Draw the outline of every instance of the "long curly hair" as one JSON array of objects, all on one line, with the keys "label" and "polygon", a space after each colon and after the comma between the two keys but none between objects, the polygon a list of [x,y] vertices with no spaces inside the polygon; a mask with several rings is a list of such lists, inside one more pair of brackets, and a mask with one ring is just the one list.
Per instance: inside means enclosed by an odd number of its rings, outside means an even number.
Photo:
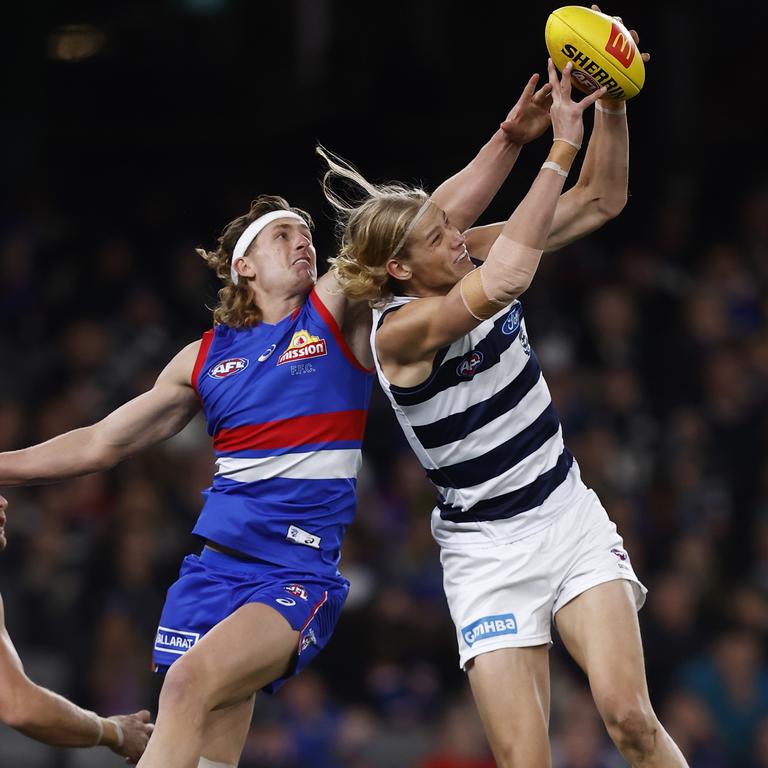
[{"label": "long curly hair", "polygon": [[308,213],[298,208],[291,207],[285,199],[279,196],[261,195],[252,202],[249,211],[226,225],[217,241],[218,247],[211,252],[199,247],[196,251],[223,282],[223,286],[218,292],[218,303],[212,310],[214,324],[225,324],[234,328],[252,327],[262,321],[262,312],[246,280],[242,280],[234,284],[231,277],[231,268],[232,256],[236,242],[249,224],[270,211],[285,210],[298,214],[306,221],[311,230],[315,228],[312,219]]}]

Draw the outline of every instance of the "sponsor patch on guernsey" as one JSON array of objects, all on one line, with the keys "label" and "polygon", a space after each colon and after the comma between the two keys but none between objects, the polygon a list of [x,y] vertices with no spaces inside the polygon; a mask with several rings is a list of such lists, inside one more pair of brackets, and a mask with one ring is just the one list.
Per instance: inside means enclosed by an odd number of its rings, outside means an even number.
[{"label": "sponsor patch on guernsey", "polygon": [[236,357],[217,362],[208,371],[209,376],[216,379],[221,379],[239,373],[248,367],[249,362],[248,358]]},{"label": "sponsor patch on guernsey", "polygon": [[461,632],[464,640],[468,646],[472,646],[475,642],[506,634],[517,634],[518,630],[515,615],[511,613],[507,614],[494,615],[481,618],[467,626],[462,628]]},{"label": "sponsor patch on guernsey", "polygon": [[181,655],[194,646],[200,638],[200,634],[192,632],[185,631],[159,626],[155,641],[154,650]]},{"label": "sponsor patch on guernsey", "polygon": [[327,347],[325,339],[310,334],[305,329],[295,332],[288,347],[278,358],[277,365],[281,365],[289,362],[302,361],[311,358],[325,356],[327,353]]}]

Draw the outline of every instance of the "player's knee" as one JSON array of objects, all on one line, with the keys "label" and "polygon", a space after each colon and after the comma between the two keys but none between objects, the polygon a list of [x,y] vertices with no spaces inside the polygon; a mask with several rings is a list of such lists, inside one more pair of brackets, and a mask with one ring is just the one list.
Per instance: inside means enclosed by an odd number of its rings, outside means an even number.
[{"label": "player's knee", "polygon": [[604,720],[610,736],[623,755],[633,764],[653,753],[657,741],[660,728],[658,721],[650,705],[639,702],[635,703],[615,700],[604,708]]},{"label": "player's knee", "polygon": [[201,680],[193,665],[184,663],[183,659],[171,666],[167,672],[160,693],[159,702],[160,708],[170,708],[174,710],[187,709],[195,704],[202,701],[201,690]]}]

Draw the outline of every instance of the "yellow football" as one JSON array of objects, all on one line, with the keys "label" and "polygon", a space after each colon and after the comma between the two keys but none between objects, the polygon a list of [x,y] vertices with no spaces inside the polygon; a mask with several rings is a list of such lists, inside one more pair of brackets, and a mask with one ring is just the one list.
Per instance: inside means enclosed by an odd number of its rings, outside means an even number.
[{"label": "yellow football", "polygon": [[546,24],[545,37],[547,48],[555,66],[561,71],[569,60],[573,63],[572,82],[583,92],[589,94],[603,86],[608,88],[606,96],[620,101],[635,97],[643,87],[645,79],[644,64],[637,46],[626,28],[614,18],[582,6],[566,6],[551,12]]}]

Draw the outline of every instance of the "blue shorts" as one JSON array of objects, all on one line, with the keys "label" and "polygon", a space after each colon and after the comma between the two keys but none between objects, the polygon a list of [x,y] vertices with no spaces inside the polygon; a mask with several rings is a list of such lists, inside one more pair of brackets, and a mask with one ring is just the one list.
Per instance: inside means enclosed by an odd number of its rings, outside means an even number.
[{"label": "blue shorts", "polygon": [[169,588],[161,616],[153,650],[154,671],[163,673],[217,624],[248,603],[263,603],[278,611],[299,634],[296,656],[288,672],[262,689],[272,694],[288,679],[309,663],[329,641],[348,593],[349,583],[339,575],[329,578],[305,573],[265,562],[240,559],[205,547],[200,556],[189,555],[184,559],[178,580]]}]

